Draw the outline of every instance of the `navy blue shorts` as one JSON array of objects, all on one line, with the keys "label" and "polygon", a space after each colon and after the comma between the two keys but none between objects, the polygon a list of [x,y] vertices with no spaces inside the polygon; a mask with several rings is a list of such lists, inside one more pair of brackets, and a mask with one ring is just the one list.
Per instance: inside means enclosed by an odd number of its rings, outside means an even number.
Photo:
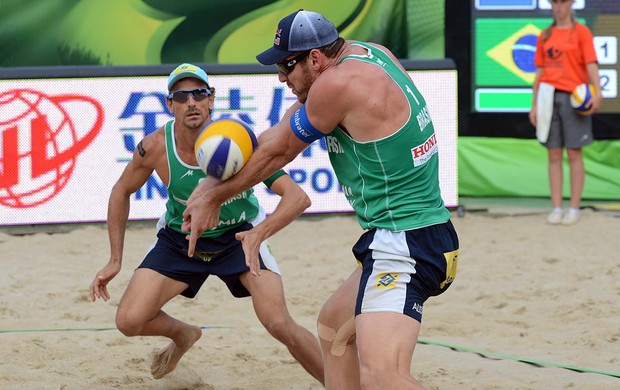
[{"label": "navy blue shorts", "polygon": [[[199,238],[196,243],[195,256],[191,258],[187,256],[188,246],[188,241],[185,233],[179,233],[166,226],[158,231],[156,243],[143,260],[138,268],[148,268],[172,279],[188,284],[188,288],[180,294],[190,298],[195,297],[203,284],[210,275],[218,276],[227,286],[234,297],[245,297],[250,295],[249,291],[244,287],[239,278],[241,274],[250,270],[245,263],[245,256],[240,242],[235,239],[235,233],[253,228],[251,224],[247,223],[228,231],[216,238]],[[262,243],[260,254],[260,261],[261,269],[273,269],[273,267],[267,267],[263,260],[265,256],[269,258],[270,254],[264,252],[262,247],[269,247]],[[275,261],[272,256],[268,262]],[[278,273],[276,264],[274,272]]]},{"label": "navy blue shorts", "polygon": [[396,312],[405,314],[421,322],[424,302],[430,297],[441,294],[449,287],[456,276],[458,261],[458,252],[459,244],[457,235],[452,224],[449,220],[445,223],[407,231],[395,232],[384,229],[372,229],[363,234],[353,248],[353,252],[356,258],[362,265],[362,272],[355,312],[357,314],[375,312]]}]

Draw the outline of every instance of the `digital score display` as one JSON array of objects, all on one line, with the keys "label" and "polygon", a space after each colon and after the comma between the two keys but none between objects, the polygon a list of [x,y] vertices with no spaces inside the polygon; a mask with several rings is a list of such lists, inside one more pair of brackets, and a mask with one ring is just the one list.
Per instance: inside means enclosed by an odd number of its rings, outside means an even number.
[{"label": "digital score display", "polygon": [[[471,87],[471,112],[489,113],[530,112],[532,97],[532,86],[535,76],[534,56],[538,37],[542,31],[552,23],[553,19],[550,0],[476,0],[471,2],[471,44],[472,52],[470,57]],[[594,43],[599,65],[599,74],[603,98],[603,104],[599,113],[620,113],[620,99],[618,95],[618,38],[620,34],[620,2],[616,0],[574,0],[573,9],[576,19],[590,28],[594,37]]]}]

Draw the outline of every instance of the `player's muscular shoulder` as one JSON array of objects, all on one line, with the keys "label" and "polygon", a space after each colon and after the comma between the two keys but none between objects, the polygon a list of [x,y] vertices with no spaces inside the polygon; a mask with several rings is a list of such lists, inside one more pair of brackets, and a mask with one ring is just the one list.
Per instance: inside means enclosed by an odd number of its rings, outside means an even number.
[{"label": "player's muscular shoulder", "polygon": [[345,81],[337,77],[337,72],[333,72],[327,71],[317,79],[310,90],[306,104],[306,110],[309,120],[316,129],[326,133],[334,129],[346,114],[351,101],[347,98],[350,94],[348,90],[350,87]]},{"label": "player's muscular shoulder", "polygon": [[325,96],[331,101],[329,107],[342,109],[346,109],[359,104],[373,94],[373,89],[370,85],[375,82],[375,76],[376,66],[365,63],[361,61],[349,60],[339,64],[329,76],[329,79],[322,80],[325,85]]},{"label": "player's muscular shoulder", "polygon": [[326,71],[317,78],[310,91],[310,95],[313,97],[326,107],[337,108],[340,104],[344,103],[343,100],[351,88],[350,82],[352,79],[352,73],[342,69],[337,69],[339,66]]}]

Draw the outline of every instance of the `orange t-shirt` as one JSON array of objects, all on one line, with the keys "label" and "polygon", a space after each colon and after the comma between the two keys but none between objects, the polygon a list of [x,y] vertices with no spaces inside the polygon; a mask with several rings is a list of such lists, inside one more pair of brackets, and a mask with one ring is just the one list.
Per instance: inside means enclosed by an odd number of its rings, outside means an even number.
[{"label": "orange t-shirt", "polygon": [[539,81],[549,83],[559,90],[571,93],[578,85],[590,82],[586,66],[587,63],[597,62],[592,33],[585,25],[576,22],[573,27],[560,29],[553,26],[551,36],[542,44],[542,34],[538,37],[534,63],[536,67],[543,68]]}]

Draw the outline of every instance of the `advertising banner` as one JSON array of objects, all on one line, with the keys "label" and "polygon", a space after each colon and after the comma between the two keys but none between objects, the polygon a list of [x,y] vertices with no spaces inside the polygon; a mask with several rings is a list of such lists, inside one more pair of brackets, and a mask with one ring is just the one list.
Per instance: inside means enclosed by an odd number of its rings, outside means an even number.
[{"label": "advertising banner", "polygon": [[[166,106],[166,76],[134,76],[6,80],[0,81],[0,225],[10,225],[106,221],[109,191],[120,175],[139,141],[173,118]],[[216,89],[214,119],[233,117],[249,123],[258,135],[276,122],[296,98],[285,85],[280,83],[274,74],[210,74],[210,82]],[[430,70],[409,72],[426,99],[435,125],[439,147],[441,186],[446,205],[454,207],[457,203],[456,147],[457,131],[456,70]],[[302,186],[312,199],[311,213],[347,212],[353,211],[343,195],[329,161],[324,139],[312,144],[285,168],[292,178]],[[130,220],[156,219],[164,212],[167,195],[166,187],[155,174],[131,198]],[[256,194],[269,213],[276,207],[278,197],[269,193],[263,184],[255,186]]]}]

